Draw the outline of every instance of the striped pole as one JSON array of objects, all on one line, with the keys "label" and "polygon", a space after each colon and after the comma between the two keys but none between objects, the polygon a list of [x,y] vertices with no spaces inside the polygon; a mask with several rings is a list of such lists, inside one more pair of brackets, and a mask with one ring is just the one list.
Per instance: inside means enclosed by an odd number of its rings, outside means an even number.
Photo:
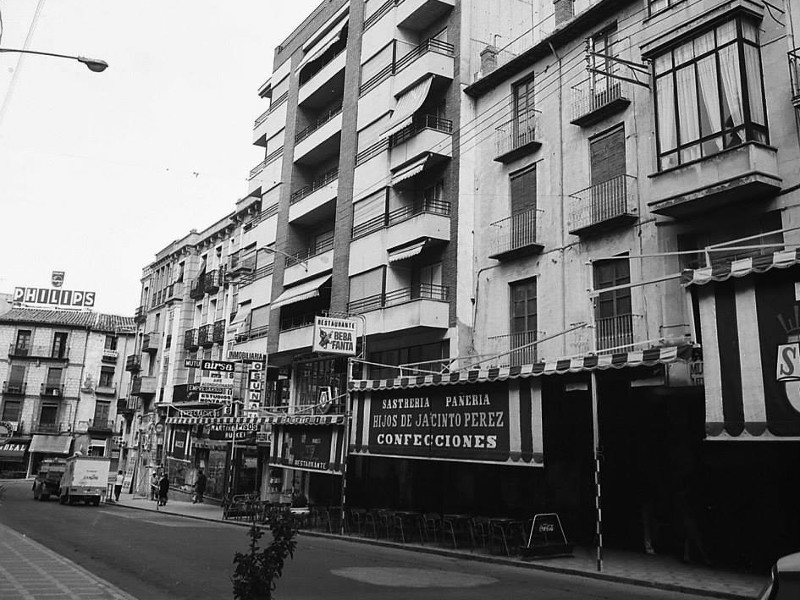
[{"label": "striped pole", "polygon": [[602,519],[601,496],[601,472],[600,461],[601,457],[599,432],[597,381],[596,372],[592,369],[591,374],[591,392],[593,427],[593,448],[595,467],[595,471],[594,475],[596,496],[595,498],[596,514],[596,564],[598,573],[602,571]]}]

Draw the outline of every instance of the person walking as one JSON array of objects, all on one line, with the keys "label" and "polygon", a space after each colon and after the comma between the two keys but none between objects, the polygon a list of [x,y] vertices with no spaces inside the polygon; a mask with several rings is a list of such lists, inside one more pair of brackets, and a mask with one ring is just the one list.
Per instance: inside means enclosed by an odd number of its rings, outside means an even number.
[{"label": "person walking", "polygon": [[158,499],[158,490],[160,478],[157,472],[153,471],[150,482],[150,499],[154,501]]},{"label": "person walking", "polygon": [[116,476],[114,488],[115,501],[119,501],[120,496],[121,492],[124,482],[124,478],[123,471],[119,470]]},{"label": "person walking", "polygon": [[193,503],[203,503],[203,498],[207,483],[207,478],[202,469],[199,469],[194,488],[195,488],[195,494],[193,499]]},{"label": "person walking", "polygon": [[164,506],[167,504],[169,485],[169,480],[165,471],[162,475],[158,485],[159,498],[158,501],[158,506]]}]

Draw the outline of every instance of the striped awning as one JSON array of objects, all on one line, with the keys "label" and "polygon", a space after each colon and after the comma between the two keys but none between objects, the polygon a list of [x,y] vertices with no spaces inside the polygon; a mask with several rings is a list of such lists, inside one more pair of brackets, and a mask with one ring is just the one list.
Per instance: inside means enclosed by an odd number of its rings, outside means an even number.
[{"label": "striped awning", "polygon": [[344,424],[346,417],[342,415],[281,415],[279,416],[245,417],[211,417],[189,416],[175,416],[166,418],[166,423],[170,425],[223,425],[227,426],[240,425],[325,425]]},{"label": "striped awning", "polygon": [[285,289],[276,299],[271,302],[270,309],[273,310],[283,306],[318,297],[320,293],[320,288],[329,283],[332,276],[328,274],[296,285]]},{"label": "striped awning", "polygon": [[752,257],[729,261],[722,261],[709,267],[691,270],[684,270],[681,276],[681,282],[684,286],[695,285],[702,285],[714,281],[718,282],[727,280],[733,277],[738,278],[755,273],[763,273],[775,268],[781,269],[791,267],[800,263],[800,249],[791,249],[760,256]]},{"label": "striped awning", "polygon": [[393,263],[413,257],[421,253],[428,241],[427,237],[426,239],[422,240],[388,252],[388,262]]},{"label": "striped awning", "polygon": [[430,155],[427,153],[422,156],[412,161],[408,164],[399,168],[399,169],[392,173],[391,184],[394,186],[419,174],[424,170],[428,161]]},{"label": "striped awning", "polygon": [[355,380],[350,382],[349,387],[350,391],[420,387],[424,386],[499,381],[510,379],[581,372],[594,370],[619,369],[627,367],[646,366],[673,362],[680,358],[688,358],[691,354],[691,345],[654,348],[646,350],[609,354],[584,356],[576,358],[501,368],[495,368],[418,376],[381,380]]}]

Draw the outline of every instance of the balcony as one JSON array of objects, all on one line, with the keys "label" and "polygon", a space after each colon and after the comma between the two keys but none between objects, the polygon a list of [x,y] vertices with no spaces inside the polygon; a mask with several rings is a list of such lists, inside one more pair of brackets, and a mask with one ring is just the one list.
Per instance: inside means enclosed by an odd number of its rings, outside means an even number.
[{"label": "balcony", "polygon": [[290,198],[289,221],[302,226],[310,224],[317,220],[311,216],[316,215],[320,220],[334,215],[336,198],[337,198],[339,172],[337,167],[313,179],[310,185],[305,186],[292,193]]},{"label": "balcony", "polygon": [[652,200],[648,203],[651,212],[679,219],[689,218],[743,201],[766,204],[781,188],[781,180],[778,167],[777,148],[754,142],[748,142],[710,156],[652,175],[649,196]]},{"label": "balcony", "polygon": [[218,320],[213,324],[212,341],[215,343],[223,343],[224,339],[226,324],[225,320]]},{"label": "balcony", "polygon": [[454,45],[435,39],[428,39],[413,49],[398,60],[395,65],[394,94],[397,96],[427,76],[432,76],[446,80],[452,81],[454,72]]},{"label": "balcony", "polygon": [[423,284],[418,286],[399,289],[353,301],[348,303],[348,312],[352,314],[365,314],[367,330],[372,334],[388,333],[402,331],[407,334],[428,329],[447,329],[449,321],[449,287],[431,284]]},{"label": "balcony", "polygon": [[301,76],[298,100],[298,105],[324,105],[325,100],[332,101],[331,94],[340,96],[344,86],[344,75],[346,60],[346,43],[340,43],[327,53],[327,61],[325,57],[315,65],[313,61],[301,69]]},{"label": "balcony", "polygon": [[537,151],[541,146],[540,115],[539,110],[511,120],[496,128],[496,154],[494,161],[506,164]]},{"label": "balcony", "polygon": [[270,109],[267,109],[255,120],[253,130],[253,144],[262,147],[266,147],[267,134],[269,129],[268,124],[268,118],[270,114]]},{"label": "balcony", "polygon": [[204,294],[214,294],[218,292],[223,283],[224,276],[224,272],[221,268],[206,272],[204,279]]},{"label": "balcony", "polygon": [[99,384],[95,387],[94,392],[97,395],[108,396],[112,396],[116,395],[117,391],[117,382],[109,382],[108,384],[104,385]]},{"label": "balcony", "polygon": [[165,297],[165,302],[179,301],[183,301],[184,291],[184,282],[176,282],[171,284],[166,288]]},{"label": "balcony", "polygon": [[69,422],[58,421],[56,422],[48,422],[36,421],[31,424],[31,434],[48,434],[55,435],[63,433],[67,433],[71,431],[71,426]]},{"label": "balcony", "polygon": [[484,354],[497,357],[489,361],[492,366],[503,367],[531,364],[535,363],[537,359],[537,350],[536,341],[544,337],[543,332],[533,331],[523,331],[497,336],[491,336],[487,338],[488,345]]},{"label": "balcony", "polygon": [[68,361],[69,348],[65,347],[59,348],[55,348],[51,346],[35,346],[15,344],[9,346],[8,356],[14,358],[26,358],[38,360]]},{"label": "balcony", "polygon": [[592,87],[592,82],[588,81],[573,88],[572,111],[571,123],[581,127],[588,127],[606,118],[622,111],[630,104],[631,92],[629,84],[622,82],[605,83],[602,87]]},{"label": "balcony", "polygon": [[408,29],[414,31],[421,31],[427,29],[455,6],[455,0],[404,0],[397,8],[397,27]]},{"label": "balcony", "polygon": [[233,277],[254,272],[256,265],[256,254],[253,253],[241,258],[238,253],[231,256],[229,260],[226,272],[228,276]]},{"label": "balcony", "polygon": [[133,378],[132,387],[132,394],[141,396],[144,395],[154,395],[156,392],[156,377],[152,376],[137,376]]},{"label": "balcony", "polygon": [[313,315],[310,321],[307,320],[291,323],[281,320],[281,330],[279,334],[278,345],[278,352],[295,351],[305,348],[310,348],[313,340],[314,320],[313,322]]},{"label": "balcony", "polygon": [[392,135],[389,140],[390,154],[390,170],[396,171],[411,161],[420,158],[424,158],[423,162],[399,173],[394,173],[392,177],[392,184],[394,185],[413,176],[435,163],[452,158],[452,121],[432,115],[423,114],[414,116],[411,124]]},{"label": "balcony", "polygon": [[137,404],[136,399],[120,398],[117,401],[117,415],[129,416],[135,413]]},{"label": "balcony", "polygon": [[145,334],[142,338],[142,352],[154,353],[158,351],[160,346],[161,338],[161,334],[158,332],[150,332]]},{"label": "balcony", "polygon": [[134,315],[134,323],[144,323],[146,320],[146,310],[144,306],[140,306],[135,309]]},{"label": "balcony", "polygon": [[204,297],[205,293],[205,274],[203,274],[191,282],[190,291],[190,298],[196,300],[200,300]]},{"label": "balcony", "polygon": [[791,81],[791,99],[795,108],[800,109],[800,47],[788,52],[788,57]]},{"label": "balcony", "polygon": [[505,261],[541,253],[544,247],[537,234],[538,223],[537,214],[539,209],[531,209],[513,215],[505,219],[492,223],[488,232],[490,240],[490,258],[501,261]]},{"label": "balcony", "polygon": [[596,347],[598,352],[609,351],[624,351],[632,348],[634,343],[634,321],[642,319],[641,315],[625,314],[604,318],[599,318],[595,320],[596,342]]},{"label": "balcony", "polygon": [[580,236],[588,236],[600,233],[615,228],[635,223],[638,218],[638,196],[637,181],[635,177],[628,175],[621,175],[572,194],[569,233]]},{"label": "balcony", "polygon": [[198,327],[198,345],[205,347],[209,347],[213,345],[213,325],[209,324]]},{"label": "balcony", "polygon": [[196,350],[199,346],[198,329],[191,329],[185,331],[184,340],[184,349],[192,350]]},{"label": "balcony", "polygon": [[300,132],[304,137],[296,143],[294,157],[295,162],[313,166],[326,158],[338,154],[340,144],[342,125],[342,112],[340,108],[330,115],[326,115],[326,119],[322,124],[315,125],[313,129]]},{"label": "balcony", "polygon": [[119,352],[114,349],[104,348],[103,353],[101,358],[101,362],[105,363],[114,364],[117,362],[119,356]]},{"label": "balcony", "polygon": [[141,356],[137,354],[138,355],[131,355],[127,356],[126,361],[125,370],[133,373],[137,372],[141,370]]},{"label": "balcony", "polygon": [[15,382],[4,381],[2,390],[4,395],[9,396],[13,395],[24,396],[26,393],[27,386],[26,382],[21,382],[13,381]]},{"label": "balcony", "polygon": [[91,432],[106,432],[106,433],[114,431],[114,426],[115,424],[113,420],[103,419],[92,419],[88,421],[88,431]]},{"label": "balcony", "polygon": [[54,397],[59,398],[63,397],[64,391],[64,384],[44,383],[40,385],[40,396],[45,397]]}]

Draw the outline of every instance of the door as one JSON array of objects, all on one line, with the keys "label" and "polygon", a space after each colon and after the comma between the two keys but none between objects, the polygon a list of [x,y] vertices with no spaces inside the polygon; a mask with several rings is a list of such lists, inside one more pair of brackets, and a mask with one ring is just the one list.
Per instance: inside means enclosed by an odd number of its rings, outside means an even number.
[{"label": "door", "polygon": [[[601,350],[626,346],[633,342],[631,288],[626,288],[601,293],[597,296],[595,317],[596,321],[597,349]],[[630,275],[629,262],[627,258],[596,262],[594,266],[595,290],[625,285],[630,283]]]},{"label": "door", "polygon": [[49,396],[62,396],[61,382],[63,369],[59,367],[51,367],[48,369],[45,387],[45,394]]},{"label": "door", "polygon": [[93,421],[94,428],[109,428],[110,412],[110,402],[102,402],[98,401],[95,405],[95,409]]},{"label": "door", "polygon": [[51,350],[51,358],[62,358],[66,357],[68,333],[64,332],[54,332],[53,342]]},{"label": "door", "polygon": [[511,353],[509,357],[512,365],[529,364],[535,362],[535,346],[528,345],[536,339],[537,324],[538,320],[536,279],[529,280],[510,284],[511,305],[510,310],[511,319],[510,326],[511,332],[510,347]]},{"label": "door", "polygon": [[515,85],[513,91],[513,147],[518,148],[535,139],[535,117],[534,94],[534,79],[531,77],[526,80]]},{"label": "door", "polygon": [[419,289],[417,297],[422,298],[445,301],[447,300],[445,288],[442,285],[442,262],[421,267],[419,271]]},{"label": "door", "polygon": [[17,337],[15,347],[15,354],[19,356],[27,356],[30,354],[31,348],[32,331],[28,330],[19,330],[17,333]]},{"label": "door", "polygon": [[537,188],[536,171],[535,167],[514,175],[510,179],[510,207],[511,213],[510,236],[510,245],[509,250],[525,247],[536,242]]},{"label": "door", "polygon": [[39,422],[40,428],[50,431],[57,432],[57,428],[58,406],[56,405],[46,404],[41,406]]},{"label": "door", "polygon": [[590,151],[592,202],[591,211],[592,223],[598,223],[628,212],[627,206],[626,169],[625,134],[623,123],[613,129],[591,140],[590,145]]},{"label": "door", "polygon": [[25,376],[26,370],[24,365],[13,364],[10,369],[8,382],[6,390],[9,393],[25,393]]}]

